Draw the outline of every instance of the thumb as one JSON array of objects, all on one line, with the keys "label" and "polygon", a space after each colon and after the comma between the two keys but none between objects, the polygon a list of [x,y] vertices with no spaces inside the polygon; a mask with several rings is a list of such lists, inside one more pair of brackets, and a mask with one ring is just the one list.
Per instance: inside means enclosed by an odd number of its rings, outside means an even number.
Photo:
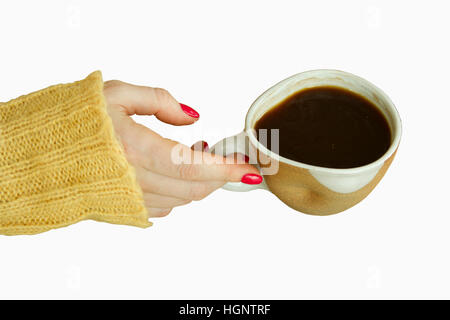
[{"label": "thumb", "polygon": [[166,89],[134,85],[120,81],[113,80],[105,82],[104,87],[104,92],[106,100],[108,104],[118,104],[124,107],[128,115],[154,115],[163,122],[175,125],[186,125],[191,124],[198,120],[199,115],[194,109],[184,104],[180,104]]}]

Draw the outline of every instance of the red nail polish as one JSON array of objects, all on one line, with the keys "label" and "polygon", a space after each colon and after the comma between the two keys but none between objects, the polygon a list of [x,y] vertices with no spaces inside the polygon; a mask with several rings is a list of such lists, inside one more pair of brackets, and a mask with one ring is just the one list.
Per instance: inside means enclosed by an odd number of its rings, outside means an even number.
[{"label": "red nail polish", "polygon": [[246,155],[244,155],[244,159],[246,163],[249,163],[249,157]]},{"label": "red nail polish", "polygon": [[190,107],[184,104],[180,103],[180,105],[183,111],[188,115],[194,118],[199,118],[199,113]]},{"label": "red nail polish", "polygon": [[243,176],[241,180],[242,183],[253,185],[259,184],[261,183],[263,179],[262,176],[261,176],[257,174],[247,174]]},{"label": "red nail polish", "polygon": [[203,151],[207,152],[209,149],[208,143],[205,141],[203,141],[202,147]]}]

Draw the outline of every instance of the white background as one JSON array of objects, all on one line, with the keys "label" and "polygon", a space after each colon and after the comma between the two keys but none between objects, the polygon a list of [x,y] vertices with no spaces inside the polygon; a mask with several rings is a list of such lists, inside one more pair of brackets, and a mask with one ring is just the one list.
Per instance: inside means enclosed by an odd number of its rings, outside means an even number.
[{"label": "white background", "polygon": [[202,138],[213,144],[223,137],[242,131],[246,110],[258,95],[277,82],[295,73],[318,68],[340,69],[362,76],[381,88],[392,98],[402,117],[404,133],[396,159],[380,184],[363,202],[343,213],[326,217],[310,216],[293,211],[268,192],[260,190],[247,193],[236,193],[220,190],[203,200],[174,210],[168,217],[154,220],[154,227],[143,229],[88,221],[35,236],[0,237],[0,298],[268,298],[450,298],[450,285],[448,164],[450,65],[448,1],[130,1],[10,1],[0,2],[0,102],[57,83],[75,81],[98,69],[102,70],[104,78],[167,88],[178,100],[195,108],[201,115],[200,121],[191,127],[173,127],[146,117],[137,119],[161,134],[189,145]]}]

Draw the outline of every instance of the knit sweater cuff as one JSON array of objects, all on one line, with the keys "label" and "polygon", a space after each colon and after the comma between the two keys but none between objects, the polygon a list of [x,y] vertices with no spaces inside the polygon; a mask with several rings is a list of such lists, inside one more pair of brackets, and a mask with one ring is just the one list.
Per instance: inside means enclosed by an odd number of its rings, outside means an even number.
[{"label": "knit sweater cuff", "polygon": [[82,220],[90,219],[112,223],[146,227],[152,224],[148,221],[141,190],[137,183],[134,168],[127,162],[121,144],[115,135],[111,120],[107,114],[101,72],[97,70],[83,80],[68,84],[57,85],[23,96],[0,105],[0,234],[10,235],[39,233],[55,228],[66,226]]}]

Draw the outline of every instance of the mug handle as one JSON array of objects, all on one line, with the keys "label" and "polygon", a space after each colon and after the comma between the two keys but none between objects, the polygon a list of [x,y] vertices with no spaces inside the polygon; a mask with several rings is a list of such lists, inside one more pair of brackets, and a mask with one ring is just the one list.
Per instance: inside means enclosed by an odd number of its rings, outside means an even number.
[{"label": "mug handle", "polygon": [[[244,131],[236,135],[225,138],[217,143],[207,151],[218,155],[226,156],[233,153],[239,153],[244,154],[251,159],[256,159],[256,148],[251,144],[245,131]],[[263,180],[260,184],[256,185],[251,185],[245,184],[241,182],[227,182],[222,188],[229,191],[244,192],[258,189],[262,189],[269,190],[265,182],[264,177],[261,173],[260,167],[257,163],[253,165],[259,170],[260,174],[263,178]]]}]

